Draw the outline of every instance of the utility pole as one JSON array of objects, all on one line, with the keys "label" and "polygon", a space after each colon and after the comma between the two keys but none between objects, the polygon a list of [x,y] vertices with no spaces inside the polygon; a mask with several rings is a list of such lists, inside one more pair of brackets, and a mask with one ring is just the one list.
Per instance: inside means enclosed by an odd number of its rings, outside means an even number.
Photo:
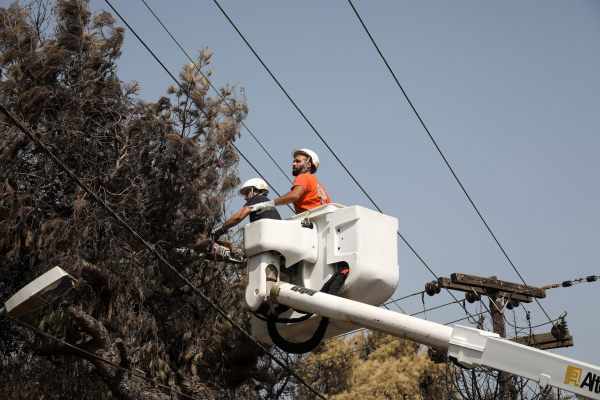
[{"label": "utility pole", "polygon": [[[504,315],[504,308],[512,309],[519,306],[521,302],[526,303],[531,303],[534,297],[542,299],[546,297],[545,289],[499,280],[494,276],[486,278],[458,273],[453,273],[450,278],[442,277],[425,285],[425,292],[431,296],[440,292],[442,288],[465,292],[466,300],[470,303],[481,300],[481,296],[487,296],[489,300],[489,309],[493,326],[493,332],[506,339],[506,329]],[[566,329],[566,323],[562,320],[562,325],[552,329],[552,333],[515,338],[510,340],[542,349],[572,346],[574,341]],[[513,383],[511,374],[504,372],[498,372],[498,382],[501,399],[514,397],[512,391]],[[431,358],[436,362],[440,362],[439,357],[435,359]],[[431,352],[433,356],[435,352]]]},{"label": "utility pole", "polygon": [[[504,308],[502,302],[502,298],[498,296],[497,291],[488,293],[489,305],[493,326],[494,333],[498,333],[501,337],[506,338],[506,332],[504,316]],[[500,388],[500,399],[511,398],[511,390],[513,386],[512,375],[505,372],[498,371],[498,384]],[[491,277],[491,279],[496,279],[496,277]]]}]

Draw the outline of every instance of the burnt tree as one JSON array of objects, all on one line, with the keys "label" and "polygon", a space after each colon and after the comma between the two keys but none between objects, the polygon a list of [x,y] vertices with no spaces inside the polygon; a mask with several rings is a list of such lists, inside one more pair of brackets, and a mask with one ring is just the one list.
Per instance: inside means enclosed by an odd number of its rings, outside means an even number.
[{"label": "burnt tree", "polygon": [[[126,32],[108,12],[91,13],[86,2],[79,0],[58,0],[53,8],[53,24],[44,24],[45,11],[32,16],[17,3],[0,10],[0,101],[61,159],[85,183],[191,281],[246,329],[251,329],[243,298],[244,267],[206,261],[197,255],[205,250],[207,232],[223,220],[224,206],[239,183],[236,171],[238,156],[230,144],[239,136],[241,124],[248,111],[243,91],[226,85],[218,96],[209,96],[209,84],[192,63],[184,66],[179,76],[180,86],[171,87],[156,103],[135,99],[139,88],[136,82],[122,83],[115,72]],[[132,237],[97,205],[2,115],[0,123],[0,300],[5,300],[38,275],[58,264],[81,282],[72,292],[50,306],[23,317],[24,321],[85,350],[198,398],[258,398],[262,382],[274,382],[279,372],[242,336],[164,268]],[[0,398],[38,398],[42,395],[60,394],[64,398],[168,399],[173,394],[49,340],[40,338],[8,321],[0,321]],[[197,66],[205,70],[213,53],[205,48],[198,53]]]}]

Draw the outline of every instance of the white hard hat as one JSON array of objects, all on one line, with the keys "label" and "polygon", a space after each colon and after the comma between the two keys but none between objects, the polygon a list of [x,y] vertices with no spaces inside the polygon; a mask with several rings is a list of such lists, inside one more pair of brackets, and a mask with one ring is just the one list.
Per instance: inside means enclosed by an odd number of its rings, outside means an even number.
[{"label": "white hard hat", "polygon": [[319,158],[317,154],[311,150],[309,149],[295,149],[292,153],[292,157],[296,158],[296,155],[301,154],[311,158],[311,162],[315,167],[315,173],[317,169],[318,171],[319,163]]},{"label": "white hard hat", "polygon": [[262,191],[265,191],[264,195],[268,195],[268,187],[266,183],[266,182],[259,178],[254,178],[245,182],[242,186],[238,193],[242,196],[245,196],[244,190],[252,187]]}]

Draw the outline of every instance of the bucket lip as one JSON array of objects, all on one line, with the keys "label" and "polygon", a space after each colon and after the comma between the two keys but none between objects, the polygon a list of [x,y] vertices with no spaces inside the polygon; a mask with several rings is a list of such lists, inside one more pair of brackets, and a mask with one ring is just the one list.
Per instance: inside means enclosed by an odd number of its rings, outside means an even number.
[{"label": "bucket lip", "polygon": [[325,214],[331,213],[339,209],[347,207],[337,203],[328,203],[315,208],[305,212],[295,215],[286,220],[291,220],[304,219],[306,216],[306,212],[310,212],[309,216],[310,218]]}]

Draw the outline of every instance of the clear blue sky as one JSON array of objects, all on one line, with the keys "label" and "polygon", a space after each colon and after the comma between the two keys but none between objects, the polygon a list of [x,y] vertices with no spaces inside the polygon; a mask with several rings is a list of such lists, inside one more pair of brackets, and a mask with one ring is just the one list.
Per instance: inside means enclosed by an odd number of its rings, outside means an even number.
[{"label": "clear blue sky", "polygon": [[[600,3],[595,1],[514,1],[492,2],[458,1],[355,1],[356,7],[431,132],[487,222],[528,284],[540,286],[600,273],[598,258],[600,235],[599,188],[600,112]],[[347,1],[311,1],[297,2],[255,1],[221,1],[222,6],[320,133],[386,214],[399,218],[399,230],[439,277],[458,272],[519,282],[518,277],[467,200],[390,75]],[[286,172],[291,172],[291,150],[300,146],[315,150],[322,160],[318,176],[334,202],[373,208],[248,49],[212,1],[149,1],[150,5],[190,55],[206,45],[215,51],[213,81],[218,87],[228,82],[246,88],[250,110],[246,123]],[[600,361],[598,306],[600,282],[550,290],[541,304],[553,319],[565,311],[576,346],[556,353],[598,365]],[[129,31],[118,68],[123,81],[139,80],[143,99],[155,102],[173,82]],[[188,61],[140,0],[114,3],[118,10],[174,74]],[[434,278],[399,239],[400,284],[395,298],[419,291]],[[245,130],[237,144],[281,194],[291,187]],[[465,316],[459,306],[452,305],[427,313],[428,319],[443,323]],[[535,325],[548,321],[536,303],[526,305]],[[408,314],[423,309],[419,297],[399,303]],[[446,292],[425,300],[428,308],[453,300]],[[239,168],[242,181],[257,175],[242,161]],[[110,9],[102,0],[91,0],[91,10]],[[522,307],[515,314],[520,326],[525,326]],[[238,198],[230,207],[236,212],[244,203]],[[550,325],[536,329],[537,333],[549,332]]]}]

